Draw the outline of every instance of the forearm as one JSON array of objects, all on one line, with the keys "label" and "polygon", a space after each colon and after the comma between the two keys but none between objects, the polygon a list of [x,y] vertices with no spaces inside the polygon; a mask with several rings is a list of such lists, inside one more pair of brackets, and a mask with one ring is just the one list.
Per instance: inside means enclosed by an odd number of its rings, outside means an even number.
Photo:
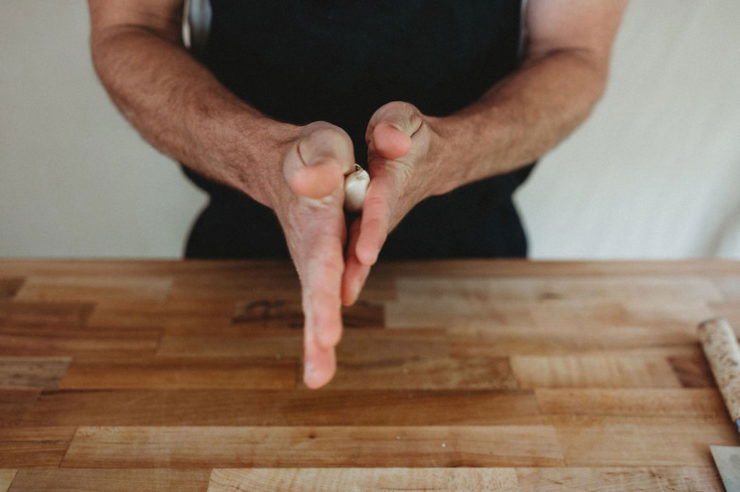
[{"label": "forearm", "polygon": [[574,50],[564,50],[545,55],[538,59],[526,62],[519,70],[491,89],[475,103],[452,115],[438,119],[437,126],[457,159],[447,161],[441,174],[443,183],[440,191],[445,192],[471,182],[512,171],[535,160],[560,142],[588,117],[593,107],[603,93],[606,77],[605,69],[599,64],[592,61],[587,54]]},{"label": "forearm", "polygon": [[265,162],[265,156],[273,156],[281,141],[293,133],[293,126],[271,120],[240,100],[224,87],[175,40],[139,27],[120,26],[93,33],[92,49],[95,68],[114,103],[146,140],[159,150],[209,178],[241,190],[263,204],[270,205],[272,198],[269,184],[277,182],[276,177],[280,172],[276,162]]}]

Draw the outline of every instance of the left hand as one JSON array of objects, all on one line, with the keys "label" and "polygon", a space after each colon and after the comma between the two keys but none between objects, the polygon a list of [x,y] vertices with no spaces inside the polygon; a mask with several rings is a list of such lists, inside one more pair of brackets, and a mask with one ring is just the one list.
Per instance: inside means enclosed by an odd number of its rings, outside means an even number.
[{"label": "left hand", "polygon": [[388,235],[409,211],[418,203],[430,196],[444,193],[452,189],[448,175],[453,162],[447,157],[442,130],[441,119],[423,115],[414,105],[404,102],[391,102],[378,109],[369,121],[366,133],[368,145],[368,169],[370,180],[363,205],[361,216],[352,223],[349,230],[349,239],[342,282],[342,303],[349,306],[356,301],[372,266],[375,262]]}]

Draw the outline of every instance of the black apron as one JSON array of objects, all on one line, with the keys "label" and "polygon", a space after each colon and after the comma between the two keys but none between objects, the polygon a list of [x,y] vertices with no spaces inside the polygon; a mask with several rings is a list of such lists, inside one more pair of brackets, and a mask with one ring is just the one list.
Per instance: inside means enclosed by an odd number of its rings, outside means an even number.
[{"label": "black apron", "polygon": [[[427,115],[444,116],[468,105],[517,68],[519,59],[521,0],[212,0],[213,15],[210,35],[200,57],[220,81],[235,94],[270,117],[299,125],[322,119],[344,128],[352,138],[357,162],[365,165],[367,149],[364,136],[369,117],[383,104],[396,100],[411,102]],[[418,204],[389,236],[379,259],[473,257],[526,257],[527,240],[511,196],[527,177],[533,165],[517,171],[469,184],[442,196],[431,197]],[[210,202],[193,226],[186,248],[186,258],[289,258],[289,254],[279,222],[271,210],[232,188],[215,183],[185,168],[185,174],[210,195]]]}]

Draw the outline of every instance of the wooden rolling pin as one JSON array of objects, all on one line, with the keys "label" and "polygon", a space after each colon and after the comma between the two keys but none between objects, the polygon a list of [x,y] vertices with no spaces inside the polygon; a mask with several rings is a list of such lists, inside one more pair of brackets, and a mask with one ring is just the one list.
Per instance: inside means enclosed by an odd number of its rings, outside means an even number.
[{"label": "wooden rolling pin", "polygon": [[710,364],[712,372],[723,397],[726,407],[740,432],[740,351],[735,333],[729,323],[724,319],[713,319],[704,322],[699,325],[698,331],[704,352]]}]

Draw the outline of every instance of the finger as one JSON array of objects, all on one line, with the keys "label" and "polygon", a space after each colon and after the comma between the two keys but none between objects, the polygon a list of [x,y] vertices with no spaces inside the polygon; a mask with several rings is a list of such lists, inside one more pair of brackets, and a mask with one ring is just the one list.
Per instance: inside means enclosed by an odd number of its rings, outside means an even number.
[{"label": "finger", "polygon": [[361,219],[357,218],[353,223],[350,229],[349,235],[350,239],[347,249],[347,257],[345,263],[345,269],[342,281],[342,305],[349,306],[354,304],[358,298],[370,270],[370,266],[364,264],[357,258],[356,251],[357,241],[359,237]]},{"label": "finger", "polygon": [[341,283],[344,270],[344,261],[340,242],[332,236],[329,240],[320,241],[312,246],[319,253],[309,256],[305,269],[306,273],[303,288],[303,307],[305,319],[305,331],[315,338],[317,344],[326,349],[334,346],[339,342],[342,332],[341,305]]},{"label": "finger", "polygon": [[374,127],[373,132],[373,146],[375,151],[381,156],[387,159],[393,160],[405,156],[411,150],[411,137],[388,122],[384,121]]},{"label": "finger", "polygon": [[307,331],[304,335],[304,368],[303,381],[309,388],[316,389],[328,383],[332,378],[336,371],[336,362],[335,351],[333,347],[327,349],[318,346]]},{"label": "finger", "polygon": [[392,191],[389,175],[382,173],[378,173],[371,179],[364,202],[361,220],[360,232],[355,250],[357,258],[363,265],[370,266],[374,264],[387,237],[391,221],[391,213],[392,207],[390,202]]},{"label": "finger", "polygon": [[286,158],[283,170],[286,180],[294,193],[311,198],[321,198],[329,195],[343,185],[344,175],[354,169],[354,155],[351,139],[343,130],[327,123],[319,122],[306,127],[304,136],[291,148]]},{"label": "finger", "polygon": [[422,125],[422,118],[415,106],[404,102],[396,101],[387,104],[378,109],[370,120],[366,137],[371,145],[372,149],[381,156],[387,159],[396,159],[409,153],[411,149],[411,138]]}]

